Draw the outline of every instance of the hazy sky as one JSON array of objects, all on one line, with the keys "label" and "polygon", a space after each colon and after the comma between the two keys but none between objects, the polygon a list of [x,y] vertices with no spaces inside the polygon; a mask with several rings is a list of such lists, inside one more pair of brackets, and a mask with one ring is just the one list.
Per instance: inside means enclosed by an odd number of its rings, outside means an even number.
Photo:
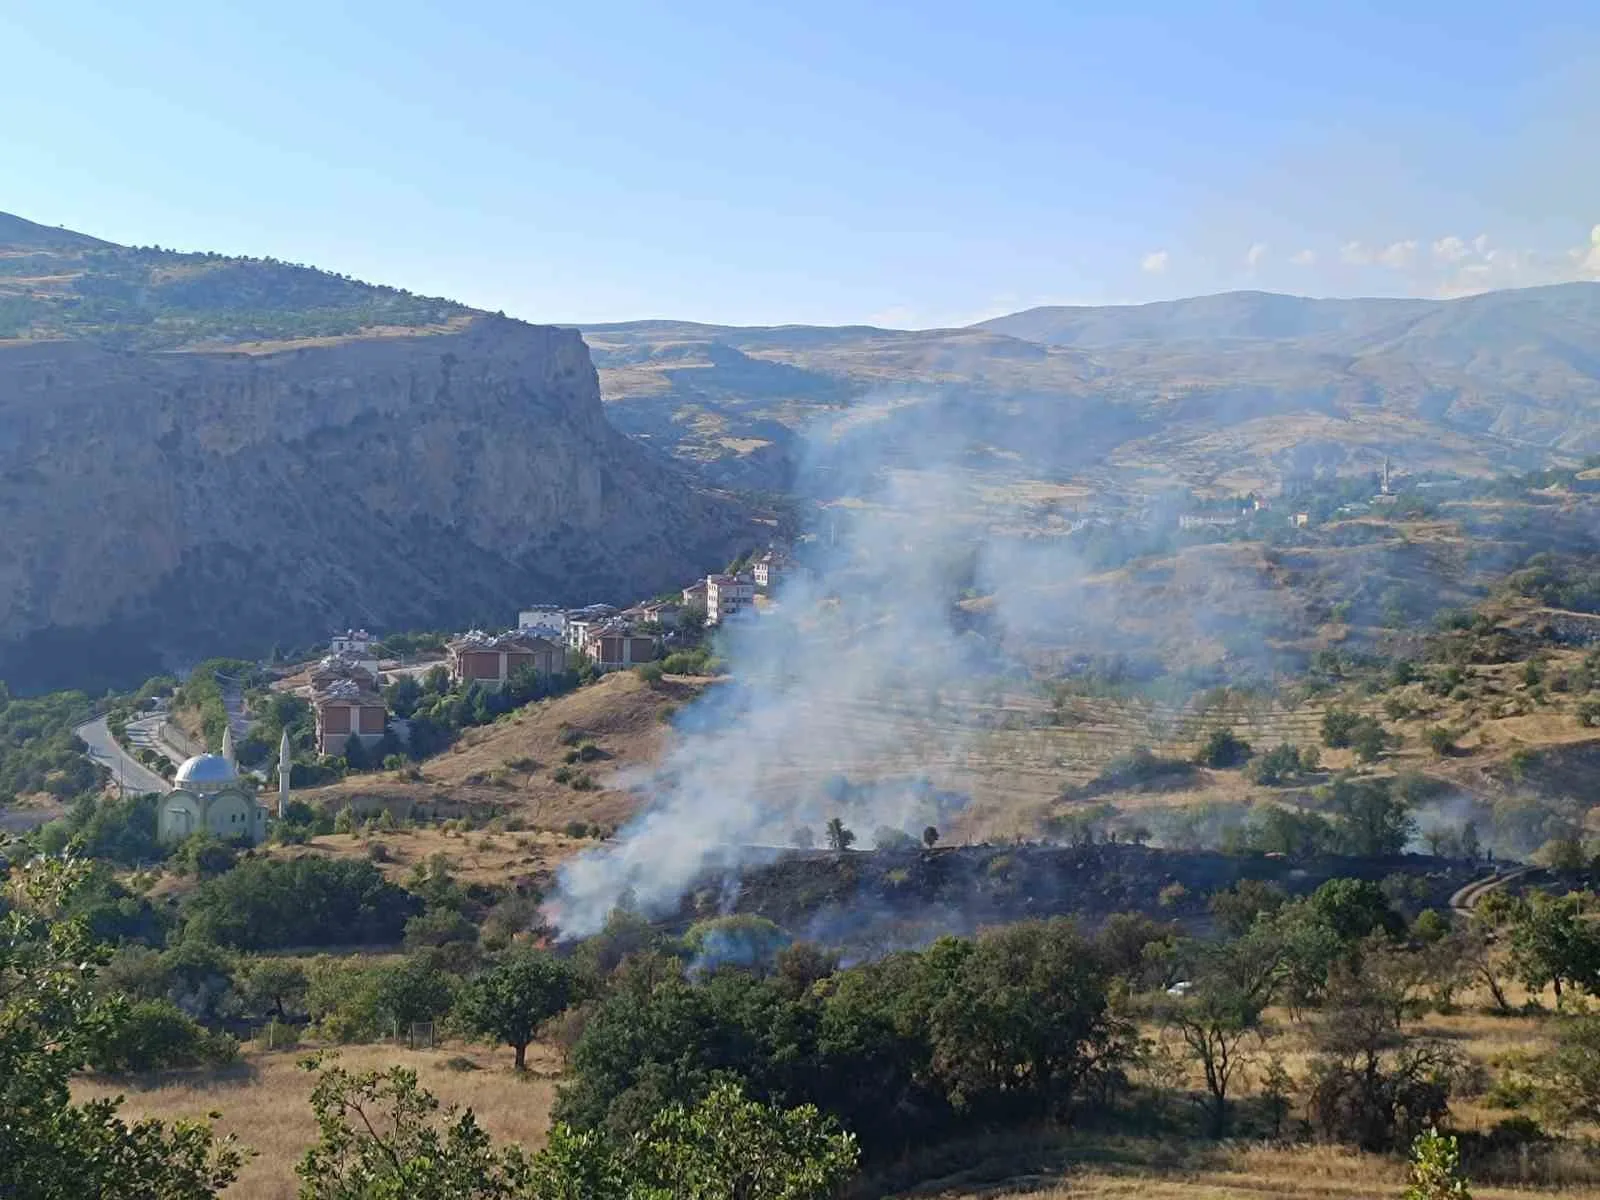
[{"label": "hazy sky", "polygon": [[0,210],[126,242],[280,256],[536,319],[588,322],[662,316],[735,323],[956,324],[1035,304],[1138,301],[1246,287],[1314,294],[1445,294],[1600,275],[1600,42],[1595,1],[1403,0],[953,3],[416,3],[11,0],[0,8]]}]

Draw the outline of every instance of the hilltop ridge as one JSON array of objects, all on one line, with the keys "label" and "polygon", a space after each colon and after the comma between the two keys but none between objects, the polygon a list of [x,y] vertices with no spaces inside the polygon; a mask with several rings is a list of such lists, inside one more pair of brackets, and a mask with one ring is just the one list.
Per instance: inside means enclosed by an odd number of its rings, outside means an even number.
[{"label": "hilltop ridge", "polygon": [[0,553],[0,676],[21,691],[74,685],[97,690],[215,654],[265,655],[273,646],[302,645],[352,623],[384,628],[505,623],[531,595],[574,603],[647,594],[678,581],[686,564],[720,564],[751,538],[741,504],[700,484],[608,424],[587,348],[577,335],[280,262],[117,246],[19,221],[11,224],[31,241],[0,247],[0,503],[8,534]]},{"label": "hilltop ridge", "polygon": [[782,488],[791,479],[806,428],[870,396],[888,393],[912,398],[893,419],[908,435],[928,423],[966,435],[973,471],[1114,488],[1275,489],[1287,473],[1371,471],[1388,452],[1420,469],[1467,475],[1570,463],[1600,448],[1600,362],[1589,348],[1600,342],[1600,283],[1570,283],[1446,300],[1318,299],[1246,291],[1136,306],[1036,308],[956,329],[910,331],[861,327],[733,327],[662,321],[586,326],[606,401],[618,426],[702,467],[714,479]]}]

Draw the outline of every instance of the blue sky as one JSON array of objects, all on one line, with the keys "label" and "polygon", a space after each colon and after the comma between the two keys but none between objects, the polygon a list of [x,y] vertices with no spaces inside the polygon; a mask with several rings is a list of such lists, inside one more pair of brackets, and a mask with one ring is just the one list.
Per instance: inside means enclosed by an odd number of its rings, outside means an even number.
[{"label": "blue sky", "polygon": [[1039,303],[1133,302],[1246,287],[1314,294],[1448,294],[1600,275],[1600,168],[1593,144],[1600,108],[1600,46],[1592,0],[1560,2],[1099,3],[506,3],[118,3],[18,0],[0,7],[0,210],[126,242],[275,256],[455,298],[531,320],[591,322],[663,316],[733,323],[956,324]]}]

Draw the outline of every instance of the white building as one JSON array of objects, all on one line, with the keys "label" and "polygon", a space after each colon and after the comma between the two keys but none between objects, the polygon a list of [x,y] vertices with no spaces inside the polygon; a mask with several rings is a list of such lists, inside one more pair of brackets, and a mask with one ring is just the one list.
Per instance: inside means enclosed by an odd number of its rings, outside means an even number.
[{"label": "white building", "polygon": [[558,642],[564,642],[566,638],[566,612],[559,605],[535,605],[519,612],[517,627],[519,631],[531,633],[537,636]]},{"label": "white building", "polygon": [[353,629],[333,636],[330,642],[330,654],[350,654],[362,659],[375,658],[373,650],[377,640],[365,629]]},{"label": "white building", "polygon": [[616,615],[618,610],[613,606],[605,604],[593,604],[577,609],[567,610],[564,616],[563,634],[566,645],[571,649],[581,651],[590,632],[593,628],[609,620]]},{"label": "white building", "polygon": [[750,609],[754,605],[755,583],[751,576],[718,574],[706,576],[706,624],[717,625]]},{"label": "white building", "polygon": [[178,767],[173,790],[162,797],[158,814],[158,839],[164,844],[175,844],[196,833],[208,833],[227,841],[238,839],[253,844],[261,842],[266,836],[268,810],[258,802],[253,784],[239,775],[234,764],[224,755],[205,754],[192,757]]},{"label": "white building", "polygon": [[751,566],[751,571],[755,587],[764,592],[771,591],[790,567],[790,562],[783,552],[773,549],[766,552],[754,560]]}]

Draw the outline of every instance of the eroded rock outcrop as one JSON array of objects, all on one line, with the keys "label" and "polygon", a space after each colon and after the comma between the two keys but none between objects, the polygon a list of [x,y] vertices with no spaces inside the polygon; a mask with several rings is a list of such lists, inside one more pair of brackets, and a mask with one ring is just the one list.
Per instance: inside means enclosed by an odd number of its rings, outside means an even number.
[{"label": "eroded rock outcrop", "polygon": [[446,332],[334,339],[223,351],[123,352],[80,341],[0,341],[0,676],[21,687],[93,686],[217,652],[255,653],[314,641],[335,625],[365,623],[383,628],[504,624],[529,600],[624,599],[658,590],[721,559],[752,536],[736,502],[694,481],[608,425],[587,348],[577,332],[473,315]]}]

